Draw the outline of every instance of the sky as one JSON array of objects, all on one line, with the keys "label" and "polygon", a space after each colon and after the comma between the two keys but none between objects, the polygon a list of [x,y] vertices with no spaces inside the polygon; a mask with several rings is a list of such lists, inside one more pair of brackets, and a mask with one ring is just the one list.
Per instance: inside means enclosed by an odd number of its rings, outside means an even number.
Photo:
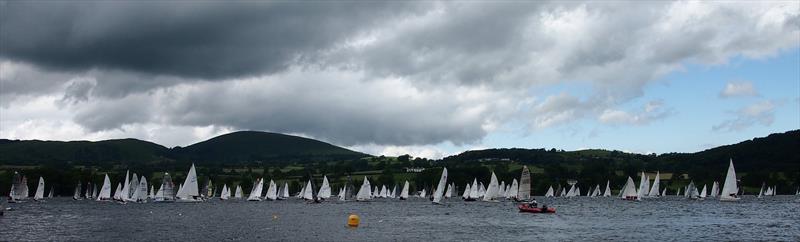
[{"label": "sky", "polygon": [[800,1],[603,1],[533,2],[446,1],[372,2],[346,1],[270,2],[156,1],[86,1],[80,2],[0,1],[0,139],[91,140],[138,138],[171,147],[185,146],[233,131],[256,130],[305,136],[371,154],[439,158],[472,149],[503,148],[610,149],[641,153],[691,152],[800,128]]}]

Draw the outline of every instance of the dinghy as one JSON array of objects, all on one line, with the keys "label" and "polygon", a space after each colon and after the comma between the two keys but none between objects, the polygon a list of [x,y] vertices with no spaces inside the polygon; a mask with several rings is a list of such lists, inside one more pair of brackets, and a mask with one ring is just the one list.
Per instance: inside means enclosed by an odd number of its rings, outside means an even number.
[{"label": "dinghy", "polygon": [[435,204],[441,204],[441,201],[444,194],[444,190],[447,183],[447,179],[448,175],[447,172],[447,168],[445,167],[442,172],[441,176],[436,189],[433,195],[433,201],[431,201]]},{"label": "dinghy", "polygon": [[[175,200],[174,184],[169,173],[164,173],[161,185],[158,191],[155,195],[154,202],[174,202]],[[181,190],[183,189],[178,189]]]},{"label": "dinghy", "polygon": [[470,193],[467,199],[464,200],[466,201],[476,201],[479,197],[479,191],[477,179],[476,178],[473,180],[473,184],[471,186]]},{"label": "dinghy", "polygon": [[[496,197],[498,193],[498,180],[494,172],[492,172],[492,173],[489,185],[483,197],[483,201],[496,201]],[[525,168],[523,168],[523,173],[524,175]],[[530,192],[528,187],[528,193]],[[524,182],[524,177],[523,180]]]},{"label": "dinghy", "polygon": [[40,177],[35,194],[33,199],[36,201],[40,201],[44,199],[44,191],[45,183],[43,177]]},{"label": "dinghy", "polygon": [[633,180],[629,175],[628,179],[621,192],[621,197],[623,200],[636,201],[641,200],[638,196],[639,193],[636,190],[635,185]]},{"label": "dinghy", "polygon": [[81,182],[77,182],[79,183],[76,185],[75,191],[73,196],[73,200],[82,200],[81,195],[81,186],[82,186]]},{"label": "dinghy", "polygon": [[512,181],[512,183],[509,191],[506,198],[512,199],[516,200],[518,196],[519,186],[518,182],[517,181],[515,177]]},{"label": "dinghy", "polygon": [[654,182],[653,183],[647,196],[650,197],[657,197],[661,194],[659,194],[660,188],[660,171],[657,171]]},{"label": "dinghy", "polygon": [[516,201],[526,201],[530,200],[531,182],[530,172],[527,166],[523,166],[521,177],[519,184],[518,191],[516,198]]},{"label": "dinghy", "polygon": [[53,198],[54,194],[54,186],[51,186],[51,190],[49,191],[48,198]]},{"label": "dinghy", "polygon": [[111,199],[111,187],[110,180],[107,174],[105,174],[103,184],[101,187],[100,191],[96,199],[98,201],[110,201]]},{"label": "dinghy", "polygon": [[705,199],[707,196],[707,185],[704,185],[702,190],[699,195],[700,200],[701,199]]},{"label": "dinghy", "polygon": [[269,200],[272,201],[277,200],[277,186],[273,180],[270,180],[269,185],[267,192],[265,196],[265,200]]},{"label": "dinghy", "polygon": [[199,191],[198,182],[195,166],[193,163],[183,184],[176,195],[177,199],[175,200],[178,202],[201,202]]},{"label": "dinghy", "polygon": [[721,193],[720,198],[721,201],[736,201],[740,199],[737,194],[738,194],[739,190],[737,186],[736,174],[731,158],[730,160],[729,167],[726,176]]},{"label": "dinghy", "polygon": [[465,200],[469,198],[469,195],[471,191],[469,182],[465,187],[465,189],[462,195],[462,200]]},{"label": "dinghy", "polygon": [[327,176],[323,176],[323,181],[322,185],[319,190],[317,196],[318,198],[323,200],[328,199],[331,197],[331,189]]},{"label": "dinghy", "polygon": [[221,199],[219,200],[228,200],[230,197],[230,191],[228,187],[227,188],[227,184],[223,184],[223,187],[219,198]]},{"label": "dinghy", "polygon": [[549,187],[545,195],[545,197],[553,197],[554,195],[554,191],[552,186],[549,186]]},{"label": "dinghy", "polygon": [[719,194],[719,183],[716,181],[714,181],[712,186],[711,191],[709,195],[709,197],[716,198]]},{"label": "dinghy", "polygon": [[313,189],[311,180],[310,179],[307,183],[306,188],[307,188],[304,192],[303,196],[301,197],[305,200],[307,200],[311,201],[315,200],[314,193],[314,189]]},{"label": "dinghy", "polygon": [[15,171],[12,178],[12,183],[8,199],[9,204],[10,203],[16,203],[21,201],[22,199],[22,176],[16,171]]},{"label": "dinghy", "polygon": [[251,191],[247,200],[248,201],[261,201],[261,196],[263,189],[263,183],[264,183],[262,178],[259,178]]},{"label": "dinghy", "polygon": [[279,196],[279,200],[281,200],[289,198],[290,196],[288,184],[289,183],[285,182],[284,185],[282,193],[283,194]]},{"label": "dinghy", "polygon": [[607,181],[607,184],[605,190],[603,194],[603,197],[609,197],[611,196],[610,181]]},{"label": "dinghy", "polygon": [[541,207],[532,207],[527,203],[523,203],[518,205],[519,210],[520,212],[533,213],[555,213],[557,209],[550,207],[546,207],[544,206],[540,208]]},{"label": "dinghy", "polygon": [[147,193],[148,185],[145,177],[143,175],[139,181],[139,184],[133,198],[134,201],[140,203],[146,203],[147,201]]},{"label": "dinghy", "polygon": [[234,194],[234,198],[238,199],[242,199],[243,197],[243,191],[240,185],[237,185],[236,190]]},{"label": "dinghy", "polygon": [[408,181],[406,180],[399,196],[400,201],[401,200],[405,200],[408,199],[409,195],[409,187],[410,185]]},{"label": "dinghy", "polygon": [[[366,176],[364,176],[364,179],[362,184],[356,196],[356,201],[365,201],[370,200],[372,191],[371,190],[371,186]],[[403,191],[404,191],[405,196],[404,197],[401,193],[401,199],[404,199],[408,197],[408,183],[406,180],[406,184]]]}]

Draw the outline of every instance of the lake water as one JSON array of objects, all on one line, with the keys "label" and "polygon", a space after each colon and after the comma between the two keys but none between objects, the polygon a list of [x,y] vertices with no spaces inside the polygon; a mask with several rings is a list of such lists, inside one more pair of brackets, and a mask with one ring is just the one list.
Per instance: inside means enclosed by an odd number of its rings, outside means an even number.
[{"label": "lake water", "polygon": [[[555,198],[538,200],[558,209],[556,214],[537,214],[519,213],[512,202],[464,202],[459,199],[445,200],[445,205],[432,205],[428,200],[414,199],[403,201],[388,199],[377,199],[371,202],[327,202],[320,204],[308,204],[297,199],[258,202],[214,200],[202,203],[173,203],[121,204],[110,202],[74,201],[70,198],[57,198],[42,202],[29,201],[21,204],[3,204],[13,209],[0,218],[0,241],[52,240],[95,241],[139,240],[163,241],[168,240],[208,241],[233,240],[348,241],[380,241],[393,240],[406,241],[441,240],[494,241],[524,241],[541,240],[574,241],[621,240],[630,241],[745,240],[800,241],[800,196],[780,196],[762,199],[747,196],[742,200],[734,203],[715,200],[695,201],[677,197],[651,199],[640,202],[629,202],[614,198]],[[361,225],[357,228],[346,228],[347,216],[353,212],[361,217]]]}]

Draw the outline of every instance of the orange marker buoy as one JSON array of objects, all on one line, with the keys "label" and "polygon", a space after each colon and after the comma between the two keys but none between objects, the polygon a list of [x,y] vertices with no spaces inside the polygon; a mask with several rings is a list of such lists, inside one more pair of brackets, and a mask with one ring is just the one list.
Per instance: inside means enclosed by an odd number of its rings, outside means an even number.
[{"label": "orange marker buoy", "polygon": [[359,223],[360,223],[360,219],[358,215],[352,214],[348,216],[348,226],[353,227],[358,227]]}]

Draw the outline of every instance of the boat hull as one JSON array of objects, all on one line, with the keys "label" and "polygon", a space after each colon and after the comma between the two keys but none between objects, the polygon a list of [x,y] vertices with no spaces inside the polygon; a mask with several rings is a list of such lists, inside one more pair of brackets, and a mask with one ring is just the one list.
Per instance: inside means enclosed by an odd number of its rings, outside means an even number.
[{"label": "boat hull", "polygon": [[518,206],[519,212],[532,213],[555,213],[557,209],[550,207],[545,208],[535,207],[531,207],[527,204],[521,204],[519,205]]}]

